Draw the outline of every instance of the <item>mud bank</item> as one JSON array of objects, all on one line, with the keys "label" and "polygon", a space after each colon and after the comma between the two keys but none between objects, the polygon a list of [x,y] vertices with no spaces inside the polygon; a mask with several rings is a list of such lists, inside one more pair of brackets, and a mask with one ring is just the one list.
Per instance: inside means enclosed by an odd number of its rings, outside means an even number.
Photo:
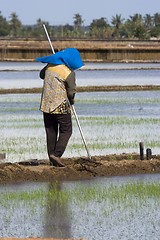
[{"label": "mud bank", "polygon": [[[104,91],[102,92],[121,91],[147,91],[160,90],[160,86],[158,85],[143,85],[121,86],[116,85],[114,86],[91,86],[77,87],[77,92],[99,92]],[[24,94],[31,93],[41,93],[42,91],[42,89],[40,88],[20,88],[18,89],[0,89],[0,94],[21,94],[26,93]]]},{"label": "mud bank", "polygon": [[87,158],[83,157],[79,158],[62,158],[63,161],[66,166],[62,168],[50,166],[49,161],[47,160],[32,160],[16,163],[0,163],[0,184],[17,182],[32,181],[48,181],[73,180],[88,179],[96,177],[111,176],[115,176],[135,174],[160,173],[160,156],[153,156],[153,158],[149,160],[139,160],[139,156],[136,154],[123,154],[119,155],[94,156],[91,161]]}]

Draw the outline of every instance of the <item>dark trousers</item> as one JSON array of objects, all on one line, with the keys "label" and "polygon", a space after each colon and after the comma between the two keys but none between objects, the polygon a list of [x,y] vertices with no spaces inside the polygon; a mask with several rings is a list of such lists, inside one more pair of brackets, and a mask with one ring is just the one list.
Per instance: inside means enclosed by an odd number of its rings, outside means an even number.
[{"label": "dark trousers", "polygon": [[46,130],[47,148],[48,152],[48,156],[53,155],[60,157],[62,156],[65,150],[69,140],[72,134],[72,123],[71,114],[53,114],[43,113],[45,130]]}]

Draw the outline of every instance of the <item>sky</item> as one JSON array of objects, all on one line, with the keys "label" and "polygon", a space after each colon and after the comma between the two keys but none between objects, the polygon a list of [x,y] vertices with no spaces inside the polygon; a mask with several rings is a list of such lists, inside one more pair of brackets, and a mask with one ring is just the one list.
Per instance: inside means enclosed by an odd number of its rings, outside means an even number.
[{"label": "sky", "polygon": [[158,12],[160,14],[160,0],[106,0],[0,0],[0,9],[2,16],[9,20],[11,13],[16,12],[20,21],[21,21],[23,25],[30,25],[35,24],[39,18],[44,21],[49,23],[51,25],[63,25],[68,24],[73,25],[74,19],[75,14],[80,14],[85,26],[90,25],[93,20],[99,19],[102,17],[106,18],[108,21],[110,23],[113,16],[121,14],[122,18],[126,19],[133,15],[137,13],[143,16],[147,14],[153,15]]}]

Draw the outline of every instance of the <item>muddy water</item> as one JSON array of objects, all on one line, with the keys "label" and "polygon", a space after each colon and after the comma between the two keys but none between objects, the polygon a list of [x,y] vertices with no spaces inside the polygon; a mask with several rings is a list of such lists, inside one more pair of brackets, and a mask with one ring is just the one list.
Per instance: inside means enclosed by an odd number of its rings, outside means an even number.
[{"label": "muddy water", "polygon": [[[101,240],[105,239],[124,240],[132,239],[137,240],[149,240],[151,239],[156,240],[159,238],[160,226],[160,216],[159,207],[160,203],[151,198],[145,199],[144,204],[140,205],[138,203],[138,195],[137,197],[137,203],[134,207],[124,206],[122,201],[120,207],[117,202],[101,201],[92,201],[84,203],[82,202],[78,204],[74,199],[67,200],[61,204],[57,197],[56,201],[50,198],[46,198],[43,204],[39,199],[35,201],[31,201],[29,197],[25,202],[20,199],[14,201],[13,198],[8,199],[4,205],[1,200],[0,211],[0,237],[32,237],[77,238],[84,237],[90,240]],[[101,187],[120,186],[123,184],[138,182],[160,182],[160,174],[155,174],[153,175],[140,175],[124,177],[95,178],[94,180],[56,183],[56,185],[58,192],[69,191],[81,188],[82,187]],[[21,193],[25,191],[29,193],[42,189],[46,192],[46,197],[53,189],[53,185],[55,188],[55,183],[27,183],[21,184],[0,186],[1,199],[7,192],[12,192]]]}]

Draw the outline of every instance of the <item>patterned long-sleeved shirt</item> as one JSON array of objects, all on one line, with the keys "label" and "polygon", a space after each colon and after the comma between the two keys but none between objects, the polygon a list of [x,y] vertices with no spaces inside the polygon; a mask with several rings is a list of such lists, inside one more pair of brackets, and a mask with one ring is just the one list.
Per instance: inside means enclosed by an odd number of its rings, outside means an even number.
[{"label": "patterned long-sleeved shirt", "polygon": [[74,71],[72,71],[67,67],[64,65],[59,65],[53,66],[55,65],[48,64],[45,68],[41,70],[40,75],[41,78],[44,79],[44,83],[43,88],[41,100],[40,110],[47,113],[54,114],[59,114],[70,113],[70,102],[72,105],[74,98],[74,96],[76,92],[75,75]]}]

